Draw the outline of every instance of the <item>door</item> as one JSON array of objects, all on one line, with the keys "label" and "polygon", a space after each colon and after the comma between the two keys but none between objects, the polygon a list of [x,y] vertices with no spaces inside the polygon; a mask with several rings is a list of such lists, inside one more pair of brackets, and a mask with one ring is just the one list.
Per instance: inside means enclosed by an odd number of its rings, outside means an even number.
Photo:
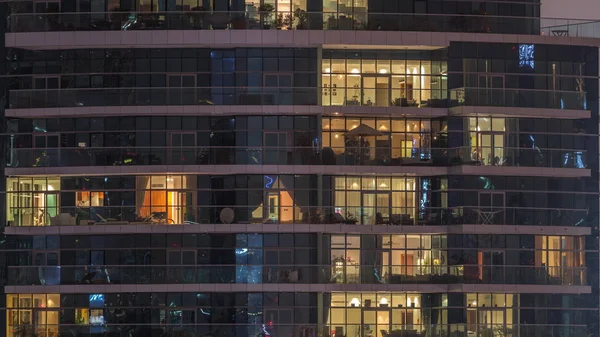
[{"label": "door", "polygon": [[384,249],[379,253],[381,259],[377,266],[375,270],[375,275],[376,282],[385,283],[389,283],[391,278],[393,274],[399,274],[397,269],[395,271],[393,266],[395,261],[394,262],[392,258],[393,252],[389,249]]},{"label": "door", "polygon": [[505,84],[504,86],[505,80],[503,75],[491,74],[480,74],[478,78],[478,94],[477,92],[478,102],[475,104],[485,105],[500,106],[505,104]]},{"label": "door", "polygon": [[174,165],[192,165],[196,164],[196,148],[195,150],[196,142],[196,132],[177,132],[175,133],[171,133],[169,139],[169,146],[168,150],[169,158],[169,164]]},{"label": "door", "polygon": [[505,255],[503,251],[484,251],[479,253],[480,275],[480,279],[485,283],[501,284],[504,283],[504,275]]},{"label": "door", "polygon": [[478,215],[478,224],[505,224],[505,196],[504,192],[485,192],[479,192],[479,206],[476,212]]},{"label": "door", "polygon": [[195,105],[198,103],[196,99],[196,74],[183,74],[167,74],[168,97],[167,97],[169,105]]},{"label": "door", "polygon": [[33,81],[34,89],[39,90],[46,90],[59,89],[60,87],[60,77],[58,76],[35,76]]},{"label": "door", "polygon": [[280,203],[279,192],[268,192],[267,195],[266,202],[266,206],[265,210],[267,214],[266,213],[266,218],[276,223],[280,222],[279,221],[279,209]]},{"label": "door", "polygon": [[291,134],[284,132],[264,132],[263,163],[269,165],[279,165],[292,164],[288,159],[288,155],[291,155],[293,148],[287,146],[291,144],[291,140],[288,139]]},{"label": "door", "polygon": [[34,0],[34,13],[36,13],[35,18],[35,24],[38,29],[43,29],[43,31],[52,31],[58,29],[60,20],[59,17],[61,11],[60,8],[60,1],[52,0],[48,1],[42,0]]},{"label": "door", "polygon": [[58,148],[60,143],[59,142],[59,135],[57,134],[52,134],[44,133],[42,134],[35,134],[34,139],[34,147],[37,148],[41,149],[50,148]]},{"label": "door", "polygon": [[[264,249],[264,260],[260,262],[264,263],[266,275],[265,275],[267,283],[294,283],[298,282],[298,274],[294,265],[294,253],[293,249]],[[253,262],[249,260],[249,264],[253,264]]]},{"label": "door", "polygon": [[[363,332],[362,337],[385,337],[389,336],[390,332],[390,315],[391,317],[390,309],[375,308],[371,309],[365,308],[364,307],[362,315],[363,315],[362,321]],[[377,306],[377,303],[371,303],[372,306]]]},{"label": "door", "polygon": [[35,90],[34,99],[43,102],[44,106],[52,107],[59,106],[60,82],[60,76],[36,76],[33,80],[33,89]]},{"label": "door", "polygon": [[365,224],[375,225],[376,224],[384,224],[389,222],[390,208],[390,197],[389,193],[363,193],[362,216],[362,223]]},{"label": "door", "polygon": [[184,223],[187,221],[191,221],[191,222],[195,221],[195,216],[193,204],[193,192],[184,191],[186,192],[178,192],[179,196],[179,210],[178,219],[176,223]]},{"label": "door", "polygon": [[196,250],[188,250],[174,249],[167,251],[167,260],[168,264],[167,273],[168,280],[172,283],[195,283],[196,257]]},{"label": "door", "polygon": [[34,1],[34,9],[35,13],[59,13],[60,11],[60,1],[53,0],[47,1],[41,0],[38,0]]},{"label": "door", "polygon": [[60,153],[59,150],[60,142],[60,138],[58,134],[53,134],[44,133],[40,134],[34,134],[34,166],[42,167],[47,166],[58,166]]},{"label": "door", "polygon": [[364,224],[374,225],[376,222],[375,216],[376,214],[376,193],[364,193],[363,195],[362,202],[361,223]]},{"label": "door", "polygon": [[504,133],[484,132],[479,133],[479,149],[478,153],[481,153],[481,158],[478,158],[480,162],[484,165],[490,165],[499,166],[503,165],[505,160],[504,151]]},{"label": "door", "polygon": [[505,309],[486,309],[480,308],[477,310],[478,314],[477,320],[478,326],[478,332],[477,336],[495,336],[505,336],[504,327],[505,317]]},{"label": "door", "polygon": [[[264,73],[263,78],[264,87],[261,97],[259,97],[261,104],[268,105],[278,104],[281,105],[289,105],[293,104],[292,90],[293,82],[293,73]],[[254,94],[249,95],[248,99],[255,101]]]},{"label": "door", "polygon": [[183,224],[186,219],[186,214],[191,211],[191,207],[186,206],[190,203],[191,197],[191,192],[172,191],[168,191],[167,200],[168,205],[167,212],[167,224],[173,223],[176,224]]},{"label": "door", "polygon": [[45,193],[45,209],[41,225],[50,225],[50,219],[58,215],[59,211],[59,195],[56,191],[52,193]]},{"label": "door", "polygon": [[390,106],[390,76],[370,76],[366,75],[368,76],[363,76],[362,81],[363,94],[362,95],[362,105],[373,106]]}]

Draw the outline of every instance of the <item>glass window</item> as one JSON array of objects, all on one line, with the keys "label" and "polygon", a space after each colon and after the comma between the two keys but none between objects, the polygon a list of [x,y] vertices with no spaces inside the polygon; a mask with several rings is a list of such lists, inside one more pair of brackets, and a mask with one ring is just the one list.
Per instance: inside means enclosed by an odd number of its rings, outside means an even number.
[{"label": "glass window", "polygon": [[52,219],[56,217],[59,213],[60,205],[60,182],[59,178],[54,178],[39,177],[34,179],[30,178],[7,178],[7,220],[10,226],[46,226],[51,224]]},{"label": "glass window", "polygon": [[376,73],[376,61],[374,60],[362,60],[362,73]]}]

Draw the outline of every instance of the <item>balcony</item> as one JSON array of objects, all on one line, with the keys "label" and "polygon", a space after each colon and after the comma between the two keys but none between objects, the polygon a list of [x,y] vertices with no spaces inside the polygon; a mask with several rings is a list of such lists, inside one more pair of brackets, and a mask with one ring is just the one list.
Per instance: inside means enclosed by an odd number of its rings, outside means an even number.
[{"label": "balcony", "polygon": [[[218,30],[229,29],[236,30],[251,29],[268,30],[272,29],[293,30],[338,30],[456,32],[539,35],[545,19],[530,17],[479,15],[462,15],[399,13],[366,13],[306,12],[301,10],[294,12],[260,12],[256,11],[249,12],[178,11],[160,12],[109,12],[75,13],[33,13],[13,14],[9,16],[9,32],[88,31],[178,30]],[[556,20],[550,20],[547,25],[556,25]],[[561,31],[565,28],[561,25]]]},{"label": "balcony", "polygon": [[588,110],[587,101],[585,92],[564,91],[551,91],[523,89],[499,88],[475,88],[468,87],[464,88],[450,89],[450,106],[480,106],[513,107],[552,109],[581,110]]},{"label": "balcony", "polygon": [[193,106],[202,105],[318,105],[317,98],[318,88],[278,87],[258,87],[254,88],[240,87],[222,87],[216,88],[203,87],[199,88],[118,88],[84,89],[25,90],[10,91],[10,98],[9,109],[37,108],[69,107],[114,106],[146,106],[189,105]]},{"label": "balcony", "polygon": [[[84,207],[68,206],[48,207],[44,209],[33,209],[29,207],[10,206],[8,227],[83,226],[82,230],[89,230],[86,226],[121,226],[125,225],[176,226],[196,226],[200,228],[221,224],[257,225],[261,224],[278,225],[338,225],[359,226],[378,226],[376,229],[362,228],[367,231],[380,231],[389,225],[389,231],[397,231],[399,226],[415,226],[416,231],[431,231],[424,227],[433,226],[450,226],[473,225],[479,226],[484,231],[491,231],[494,226],[518,226],[567,227],[580,226],[585,220],[589,210],[583,209],[570,209],[487,206],[456,206],[451,209],[431,207],[421,209],[407,204],[347,206],[339,205],[336,200],[332,206],[302,206],[285,204],[274,207],[264,207],[259,200],[258,205],[215,205],[195,206],[169,205],[169,208],[176,208],[178,212],[168,211],[160,212],[155,210],[160,209],[167,210],[167,205],[139,206],[88,206]],[[42,219],[29,216],[34,212],[48,215]],[[436,228],[440,232],[448,232],[449,228]],[[232,216],[224,219],[223,214],[229,212]]]},{"label": "balcony", "polygon": [[443,266],[403,265],[393,266],[363,265],[359,266],[305,265],[196,265],[144,266],[119,265],[109,266],[8,266],[7,285],[57,285],[104,284],[255,284],[393,284],[397,285],[408,284],[521,284],[575,286],[586,285],[586,267],[570,267],[478,265]]},{"label": "balcony", "polygon": [[175,12],[116,12],[72,13],[17,13],[9,15],[8,33],[62,31],[124,31],[147,30],[219,30],[226,29],[237,30],[244,29],[343,30],[378,31],[418,31],[483,33],[561,36],[600,38],[600,21],[571,19],[481,15],[462,15],[399,13],[369,13],[301,12],[295,13],[281,12],[283,20],[276,20],[276,13],[193,11]]},{"label": "balcony", "polygon": [[[417,101],[409,101],[398,92],[390,88],[369,90],[382,91],[382,95],[391,99],[379,102],[354,98],[333,102],[329,96],[324,96],[320,105],[317,96],[330,88],[304,87],[206,87],[172,88],[165,87],[137,88],[97,88],[75,89],[36,89],[10,90],[9,95],[9,109],[32,109],[41,108],[128,106],[190,106],[213,105],[300,105],[393,107],[437,108],[468,106],[522,107],[527,108],[577,110],[588,110],[586,92],[560,91],[549,91],[505,88],[458,88],[450,90],[450,99],[437,97],[447,97],[441,90],[425,89],[420,90],[423,96],[429,98]],[[345,88],[339,87],[342,92]]]},{"label": "balcony", "polygon": [[[509,323],[503,320],[499,322],[489,323],[417,324],[401,323],[372,324],[385,332],[387,337],[439,337],[502,336],[529,336],[562,337],[567,336],[580,337],[589,336],[589,326],[582,324],[525,324]],[[100,325],[88,324],[50,324],[46,325],[38,324],[16,324],[11,326],[17,333],[6,335],[10,337],[22,336],[23,331],[47,331],[49,335],[58,335],[58,331],[66,331],[69,335],[80,336],[86,336],[97,333],[99,329],[119,332],[125,324],[111,322]],[[141,326],[140,330],[150,336],[156,334],[160,336],[165,329],[172,329],[179,333],[187,333],[192,334],[201,329],[206,330],[227,331],[234,328],[238,331],[254,331],[257,327],[256,323],[200,323],[186,323],[166,324],[159,328],[146,323],[139,323],[141,318],[130,325],[135,326]],[[298,336],[293,332],[298,331],[309,333],[316,331],[335,331],[341,329],[352,332],[363,330],[365,325],[359,320],[353,320],[347,323],[321,324],[314,323],[292,324],[276,324],[268,326],[268,336]],[[145,310],[143,309],[124,309],[108,306],[106,310],[119,312],[130,310]],[[408,310],[417,310],[421,311],[421,307],[409,309],[396,308],[402,315]],[[13,314],[18,309],[8,309],[8,315]],[[414,316],[414,320],[421,319],[421,314]],[[172,309],[165,312],[177,312],[178,309]],[[316,312],[317,306],[308,308]],[[63,306],[67,310],[76,310],[69,307]],[[204,309],[198,309],[198,316]],[[329,308],[329,304],[324,304],[325,308]],[[239,334],[232,336],[248,336]],[[348,334],[342,336],[357,336]],[[307,336],[318,335],[314,333]],[[374,305],[372,311],[376,310]]]},{"label": "balcony", "polygon": [[271,147],[267,146],[229,147],[195,147],[191,146],[173,147],[144,147],[92,148],[88,147],[70,148],[48,148],[10,149],[7,167],[15,168],[36,167],[134,166],[157,165],[333,165],[358,166],[460,166],[531,167],[585,169],[587,165],[587,152],[583,150],[495,147],[423,148],[409,147],[366,147],[355,146],[337,147]]}]

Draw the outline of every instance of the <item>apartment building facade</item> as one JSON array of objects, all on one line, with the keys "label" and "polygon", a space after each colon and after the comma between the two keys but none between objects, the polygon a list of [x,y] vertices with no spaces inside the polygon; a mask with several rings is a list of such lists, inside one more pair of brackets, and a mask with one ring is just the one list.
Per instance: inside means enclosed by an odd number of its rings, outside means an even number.
[{"label": "apartment building facade", "polygon": [[7,337],[107,336],[322,337],[561,337],[598,336],[598,194],[598,38],[586,23],[569,24],[539,17],[540,1],[227,0],[27,0],[3,4],[7,12],[5,27],[4,173],[2,267],[4,315],[0,316]]}]

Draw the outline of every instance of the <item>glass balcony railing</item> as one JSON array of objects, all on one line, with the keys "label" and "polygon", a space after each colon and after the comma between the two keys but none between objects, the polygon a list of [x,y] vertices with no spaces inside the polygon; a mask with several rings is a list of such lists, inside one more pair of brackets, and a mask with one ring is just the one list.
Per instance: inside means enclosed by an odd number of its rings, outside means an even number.
[{"label": "glass balcony railing", "polygon": [[19,13],[11,14],[8,19],[8,32],[84,31],[166,30],[230,29],[235,30],[244,29],[351,30],[468,32],[508,34],[562,36],[600,38],[600,21],[553,18],[520,17],[514,16],[470,15],[398,13],[371,13],[307,12],[303,11],[293,12],[229,12],[195,11],[173,12],[114,12],[58,13]]},{"label": "glass balcony railing", "polygon": [[600,20],[586,20],[572,19],[550,18],[541,18],[541,34],[549,36],[568,36],[575,37],[596,38],[600,38]]},{"label": "glass balcony railing", "polygon": [[191,87],[189,88],[113,88],[89,89],[22,90],[11,91],[9,107],[14,109],[27,108],[75,107],[96,106],[138,106],[161,105],[318,105],[317,98],[318,88],[280,87],[221,87],[217,88],[201,87]]},{"label": "glass balcony railing", "polygon": [[[37,335],[60,335],[85,336],[100,334],[118,333],[125,329],[147,331],[147,336],[165,334],[164,330],[175,331],[171,334],[189,336],[258,336],[333,336],[333,334],[321,334],[316,332],[327,331],[337,331],[335,336],[361,336],[351,333],[362,331],[367,327],[377,328],[386,333],[380,336],[399,337],[463,337],[484,336],[507,337],[531,336],[558,337],[590,337],[589,326],[580,324],[522,324],[515,320],[504,319],[505,312],[504,308],[489,308],[483,313],[491,312],[503,318],[483,324],[475,321],[470,323],[438,324],[423,323],[419,324],[399,319],[392,319],[387,323],[378,322],[368,325],[363,323],[361,314],[345,323],[318,324],[314,323],[277,323],[266,325],[254,323],[223,323],[223,320],[215,318],[211,320],[210,306],[185,308],[183,313],[198,311],[198,315],[203,314],[209,318],[200,322],[190,323],[177,320],[154,323],[143,322],[145,311],[150,309],[107,305],[105,310],[114,315],[124,313],[129,317],[142,317],[135,320],[131,319],[126,323],[116,323],[107,320],[102,324],[19,324],[9,325],[10,329],[18,332],[7,336],[11,337],[22,336],[24,331],[35,331]],[[418,323],[422,314],[408,315],[404,311],[408,309],[395,308],[390,310],[399,310],[401,315],[410,317]],[[182,310],[178,307],[164,310],[169,315],[176,316]],[[63,306],[65,312],[79,310],[69,306]],[[323,306],[327,311],[332,305],[324,302]],[[317,311],[317,306],[303,309]],[[211,317],[218,316],[219,310],[216,315],[214,310]],[[18,309],[10,309],[10,315]],[[263,311],[261,307],[253,310]],[[371,311],[377,311],[374,305]],[[203,333],[210,330],[213,333]],[[414,309],[421,310],[420,306]]]},{"label": "glass balcony railing", "polygon": [[171,165],[335,165],[358,166],[408,166],[421,165],[450,166],[457,165],[568,168],[587,168],[587,152],[581,150],[493,147],[427,148],[359,147],[267,147],[250,147],[125,147],[116,148],[56,148],[10,149],[7,167],[57,167],[102,166]]},{"label": "glass balcony railing", "polygon": [[[283,204],[273,208],[266,207],[260,199],[256,205],[232,205],[176,206],[177,212],[167,213],[167,205],[139,206],[91,206],[81,207],[64,205],[53,208],[41,209],[48,217],[47,221],[37,222],[31,219],[32,207],[10,207],[7,224],[11,227],[44,226],[139,225],[201,225],[220,224],[224,222],[221,215],[224,209],[229,209],[234,216],[226,221],[235,224],[303,224],[348,225],[431,226],[476,225],[547,226],[581,226],[586,223],[589,211],[585,209],[559,209],[523,207],[475,206],[466,205],[453,207],[452,209],[427,207],[423,209],[405,204],[380,206],[339,206],[335,205],[327,206],[304,206],[297,203],[310,203],[297,201],[292,204]],[[390,196],[384,191],[377,191],[379,195]],[[139,214],[151,214],[143,217]],[[329,194],[335,191],[322,192]]]},{"label": "glass balcony railing", "polygon": [[303,105],[348,106],[403,107],[416,107],[445,108],[455,106],[492,106],[588,110],[586,93],[569,91],[548,91],[504,88],[500,89],[484,88],[461,88],[451,89],[449,95],[450,99],[433,97],[448,97],[438,89],[420,89],[422,97],[431,97],[409,102],[393,89],[364,89],[382,91],[383,96],[391,98],[380,102],[356,99],[341,99],[335,100],[330,96],[324,96],[319,103],[317,97],[324,88],[310,87],[209,87],[165,88],[161,87],[145,88],[131,88],[40,89],[10,90],[9,95],[9,109],[70,107],[117,106],[220,105]]},{"label": "glass balcony railing", "polygon": [[450,106],[488,106],[511,107],[541,108],[587,110],[586,92],[560,91],[548,91],[521,89],[499,88],[458,88],[450,90]]},{"label": "glass balcony railing", "polygon": [[[563,325],[533,324],[512,324],[513,321],[504,320],[504,309],[496,308],[479,308],[478,311],[500,309],[501,314],[503,318],[486,324],[476,324],[474,318],[472,323],[462,324],[414,324],[398,319],[389,324],[383,324],[377,323],[376,327],[387,333],[380,336],[397,337],[473,337],[477,336],[484,337],[534,337],[563,337],[567,336],[580,337],[585,337],[589,336],[588,327],[584,325],[567,324]],[[324,327],[318,326],[319,331],[329,331],[348,332],[344,336],[356,336],[355,332],[363,331],[365,325],[360,321],[361,315],[358,315],[359,319],[354,319],[345,324],[341,323],[329,324]],[[369,311],[377,311],[376,306],[374,303]],[[396,310],[403,310],[398,308],[393,308]],[[369,326],[374,327],[375,323]],[[417,310],[421,308],[416,307]]]},{"label": "glass balcony railing", "polygon": [[[373,13],[359,12],[351,13],[329,12],[307,12],[300,10],[293,12],[258,12],[256,9],[252,11],[236,12],[189,11],[181,12],[174,11],[164,12],[97,12],[75,13],[32,13],[10,14],[8,32],[82,31],[120,31],[143,30],[187,30],[210,29],[218,30],[227,29],[237,30],[241,29],[324,30],[358,30],[391,31],[463,32],[540,35],[540,25],[544,26],[544,19],[532,17],[479,15],[396,13]],[[553,19],[548,25],[557,24]]]},{"label": "glass balcony railing", "polygon": [[440,266],[406,265],[395,266],[359,265],[336,266],[298,265],[181,265],[159,266],[146,265],[142,266],[123,265],[111,266],[18,266],[8,267],[7,285],[65,285],[88,284],[197,284],[226,283],[251,284],[413,284],[523,284],[550,285],[586,285],[585,267],[510,266],[463,265],[457,266]]}]

